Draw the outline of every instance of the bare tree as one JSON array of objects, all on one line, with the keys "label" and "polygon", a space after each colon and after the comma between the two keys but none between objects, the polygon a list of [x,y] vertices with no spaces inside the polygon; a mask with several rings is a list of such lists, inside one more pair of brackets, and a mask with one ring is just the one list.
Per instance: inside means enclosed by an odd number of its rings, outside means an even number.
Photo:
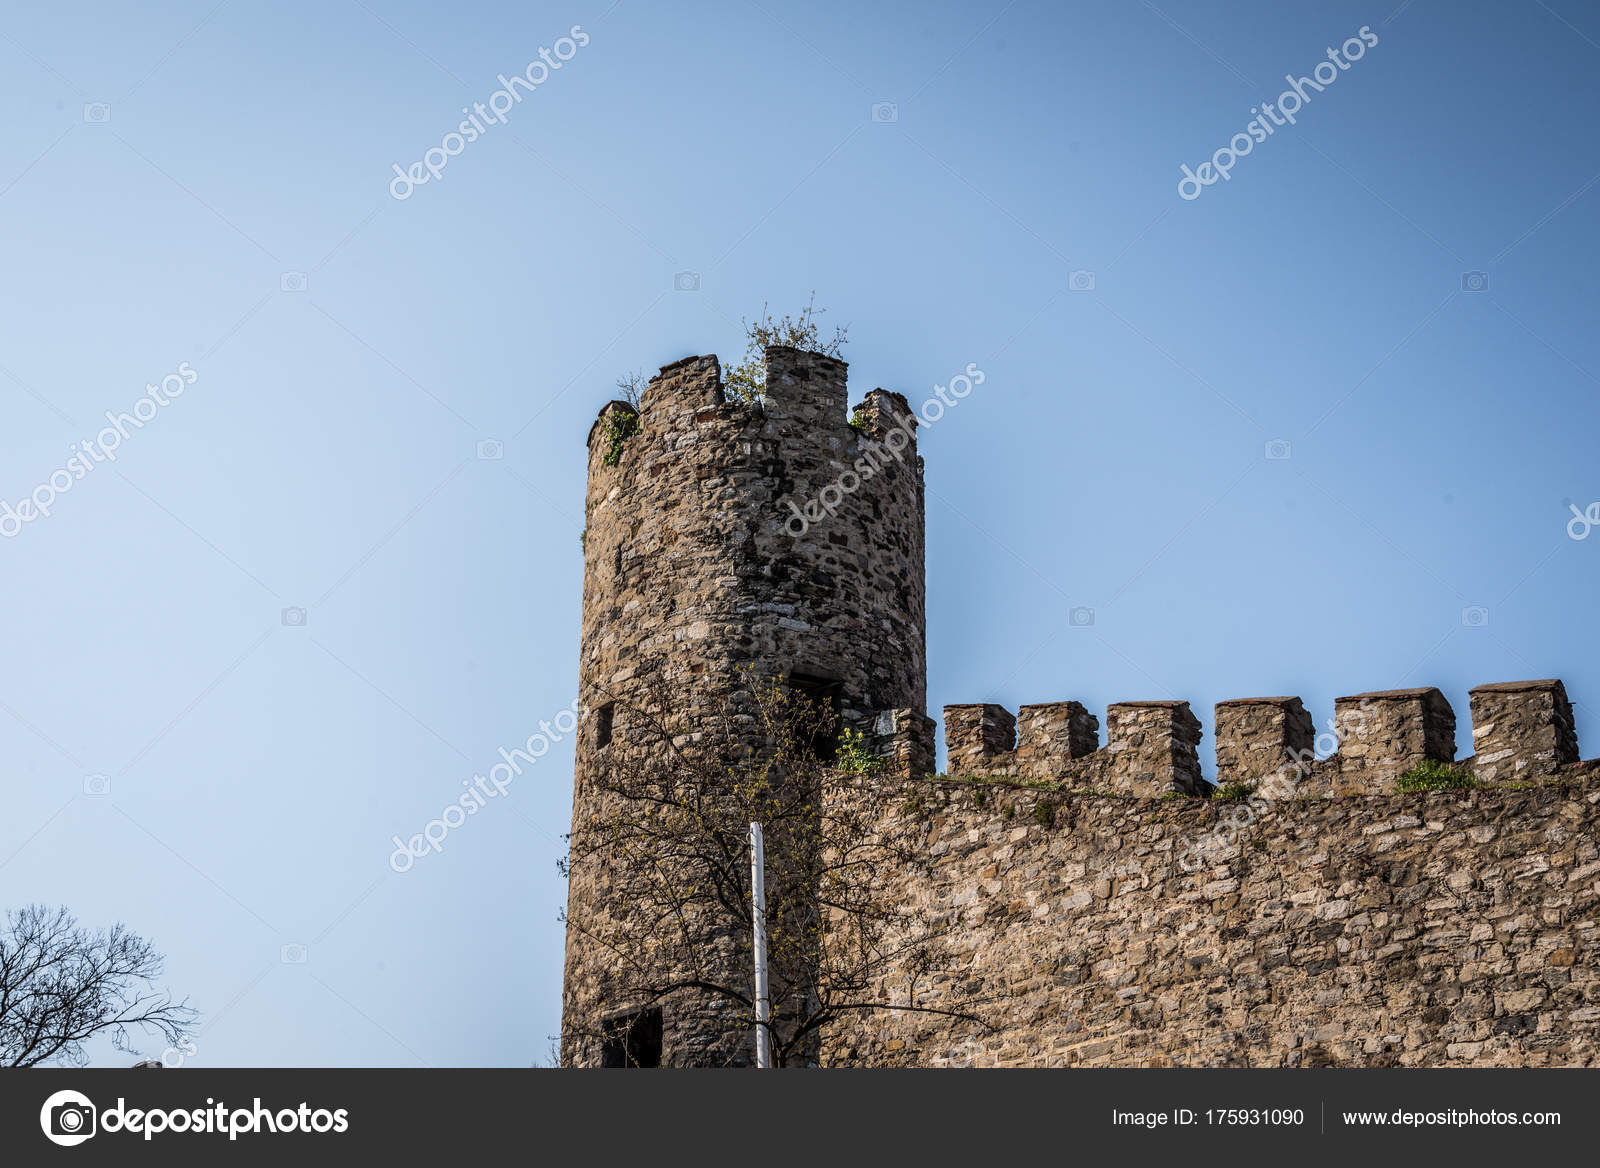
[{"label": "bare tree", "polygon": [[764,303],[760,319],[742,322],[747,340],[747,350],[743,360],[725,370],[724,393],[732,400],[758,402],[765,400],[765,349],[769,346],[788,346],[800,350],[818,352],[831,357],[839,358],[847,339],[848,326],[837,326],[831,338],[824,340],[817,320],[827,310],[814,307],[814,292],[806,305],[797,315],[774,319]]},{"label": "bare tree", "polygon": [[[824,339],[818,319],[827,309],[815,307],[815,292],[797,314],[773,318],[766,303],[758,319],[741,321],[746,340],[746,351],[742,359],[724,369],[723,388],[728,400],[758,404],[765,400],[765,349],[769,346],[785,346],[839,358],[847,341],[848,326],[836,326],[831,337]],[[642,398],[650,380],[642,370],[620,376],[615,383],[624,400],[638,413],[642,407]]]},{"label": "bare tree", "polygon": [[622,398],[638,413],[642,408],[642,398],[649,380],[646,374],[642,370],[628,373],[616,380],[616,387],[622,392]]},{"label": "bare tree", "polygon": [[53,1062],[82,1067],[87,1061],[84,1044],[95,1037],[109,1036],[118,1050],[130,1052],[130,1029],[156,1032],[168,1046],[176,1046],[191,1034],[195,1011],[154,986],[163,969],[163,958],[149,942],[120,924],[99,931],[82,928],[66,908],[34,905],[7,912],[0,938],[0,1066],[27,1067]]},{"label": "bare tree", "polygon": [[905,786],[847,729],[830,766],[819,761],[816,744],[833,737],[833,715],[773,681],[753,681],[747,690],[725,701],[722,717],[692,719],[672,712],[668,696],[625,706],[630,742],[584,781],[590,785],[569,841],[569,871],[604,880],[605,906],[568,922],[605,971],[605,986],[586,1017],[568,1018],[569,1038],[616,1041],[616,1010],[642,1011],[672,1000],[689,1015],[707,1050],[738,1051],[756,1023],[749,967],[753,931],[748,827],[761,823],[768,853],[766,916],[773,1058],[778,1066],[815,1063],[825,1029],[846,1015],[892,1009],[956,1017],[990,1029],[976,1011],[987,999],[965,1001],[971,1012],[918,1006],[919,989],[957,963],[946,945],[949,930],[921,919],[912,907],[890,901],[878,876],[900,864],[928,862],[904,833],[881,830],[885,816],[905,798]]}]

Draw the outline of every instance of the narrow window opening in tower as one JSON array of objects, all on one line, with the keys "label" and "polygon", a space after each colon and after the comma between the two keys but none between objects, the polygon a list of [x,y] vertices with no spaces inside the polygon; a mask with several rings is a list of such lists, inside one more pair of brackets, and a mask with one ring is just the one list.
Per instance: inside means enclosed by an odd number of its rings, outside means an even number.
[{"label": "narrow window opening in tower", "polygon": [[614,703],[607,703],[596,709],[595,732],[596,749],[607,746],[612,741],[614,720]]},{"label": "narrow window opening in tower", "polygon": [[805,698],[825,716],[825,725],[819,726],[813,737],[812,746],[818,760],[831,763],[836,757],[840,730],[839,718],[842,701],[842,684],[838,681],[796,673],[791,673],[789,681],[791,690]]},{"label": "narrow window opening in tower", "polygon": [[605,1036],[602,1044],[601,1066],[605,1068],[657,1068],[661,1067],[663,1035],[662,1011],[656,1008],[610,1020],[605,1025]]}]

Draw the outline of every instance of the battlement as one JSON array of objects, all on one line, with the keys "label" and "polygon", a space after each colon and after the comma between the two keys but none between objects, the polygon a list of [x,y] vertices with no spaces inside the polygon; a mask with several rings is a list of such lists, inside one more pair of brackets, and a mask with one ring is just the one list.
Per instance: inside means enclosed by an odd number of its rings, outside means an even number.
[{"label": "battlement", "polygon": [[[663,366],[649,381],[638,407],[615,399],[601,408],[586,440],[592,456],[601,455],[606,466],[619,466],[635,447],[613,448],[611,416],[627,414],[637,419],[637,433],[673,449],[697,440],[708,423],[756,424],[762,437],[814,445],[846,471],[870,444],[886,444],[894,461],[915,460],[916,415],[903,394],[878,388],[871,391],[848,413],[848,364],[840,359],[783,345],[766,348],[764,398],[759,403],[730,400],[725,390],[722,367],[716,355],[688,356]],[[874,471],[886,459],[873,458]]]},{"label": "battlement", "polygon": [[[1053,1064],[1359,1065],[1600,1064],[1600,763],[1580,763],[1571,703],[1558,679],[1481,685],[1470,692],[1471,756],[1457,760],[1457,715],[1438,688],[1416,688],[1339,696],[1324,728],[1294,695],[1219,701],[1212,716],[1217,780],[1250,799],[1214,798],[1201,769],[1202,721],[1184,700],[1122,701],[1094,713],[1080,701],[945,707],[949,775],[935,778],[935,724],[926,714],[924,491],[915,412],[902,394],[876,388],[848,413],[848,364],[823,354],[771,346],[759,402],[732,396],[716,355],[689,356],[661,367],[636,403],[608,401],[589,431],[579,695],[588,708],[575,739],[573,837],[618,797],[606,780],[661,764],[662,739],[641,709],[670,694],[674,748],[732,737],[756,747],[764,731],[749,714],[751,678],[775,678],[829,710],[888,766],[863,767],[852,751],[802,806],[870,814],[870,843],[853,860],[888,931],[860,999],[892,1007],[843,1019],[820,1038],[820,1061],[840,1065]],[[605,933],[633,910],[622,890],[631,848],[575,849],[570,873],[563,1009],[563,1064],[604,1065],[628,1058],[639,1025],[662,1065],[742,1065],[754,1056],[747,1011],[695,986],[641,1006],[634,977]],[[695,965],[726,984],[748,984],[747,916],[713,910],[693,922]],[[1453,763],[1466,790],[1415,791],[1399,777],[1425,762]],[[788,879],[783,846],[768,850],[772,889]],[[836,917],[816,902],[801,917],[833,929]]]},{"label": "battlement", "polygon": [[[1336,698],[1334,715],[1321,735],[1298,697],[1259,697],[1218,702],[1214,717],[1218,784],[1256,784],[1263,795],[1375,795],[1394,791],[1397,777],[1428,760],[1454,764],[1485,785],[1552,774],[1579,759],[1571,706],[1562,683],[1554,679],[1481,685],[1469,692],[1475,756],[1456,761],[1456,717],[1446,697],[1435,687],[1379,691]],[[1185,701],[1122,702],[1107,707],[1107,743],[1099,746],[1099,720],[1077,701],[1022,706],[1017,717],[994,703],[944,707],[948,771],[953,776],[1002,776],[1027,781],[1045,780],[1139,796],[1208,793],[1199,764],[1200,723]]]},{"label": "battlement", "polygon": [[841,359],[784,346],[768,346],[765,351],[766,376],[764,409],[771,416],[799,421],[806,424],[828,426],[845,420],[848,396],[847,383],[848,364]]},{"label": "battlement", "polygon": [[949,774],[999,775],[1027,780],[1049,780],[1136,795],[1157,795],[1170,791],[1196,795],[1206,792],[1196,749],[1201,737],[1200,723],[1184,701],[1119,702],[1107,708],[1107,744],[1102,750],[1098,742],[1099,720],[1080,703],[1069,701],[1022,706],[1019,719],[995,704],[947,706],[944,711]]}]

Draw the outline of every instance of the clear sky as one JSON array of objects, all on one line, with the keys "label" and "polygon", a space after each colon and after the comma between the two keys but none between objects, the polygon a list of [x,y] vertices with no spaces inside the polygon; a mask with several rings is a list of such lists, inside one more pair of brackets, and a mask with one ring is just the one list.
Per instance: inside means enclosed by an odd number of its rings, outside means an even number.
[{"label": "clear sky", "polygon": [[[1345,692],[1437,684],[1457,709],[1460,754],[1471,753],[1466,690],[1479,682],[1564,677],[1588,754],[1600,753],[1594,592],[1600,539],[1569,539],[1567,522],[1600,499],[1596,247],[1600,14],[1575,0],[1264,3],[484,3],[467,7],[384,0],[63,5],[23,0],[0,15],[0,496],[13,508],[170,373],[179,390],[32,519],[0,522],[6,606],[0,686],[0,907],[63,901],[90,924],[124,920],[168,953],[168,981],[204,1012],[193,1065],[529,1065],[558,1030],[564,888],[555,867],[570,808],[570,739],[403,874],[391,870],[392,836],[417,833],[471,780],[568,705],[576,683],[586,431],[618,375],[699,353],[739,354],[741,317],[816,301],[848,329],[854,395],[881,384],[919,401],[972,362],[986,381],[921,437],[927,468],[929,703],[1034,701],[1186,698],[1202,720],[1209,773],[1213,702],[1257,694],[1300,694],[1321,725]],[[1364,25],[1378,42],[1191,201],[1177,183]],[[470,144],[444,137],[543,49],[557,65]],[[393,199],[389,181],[440,145],[438,176]]]}]

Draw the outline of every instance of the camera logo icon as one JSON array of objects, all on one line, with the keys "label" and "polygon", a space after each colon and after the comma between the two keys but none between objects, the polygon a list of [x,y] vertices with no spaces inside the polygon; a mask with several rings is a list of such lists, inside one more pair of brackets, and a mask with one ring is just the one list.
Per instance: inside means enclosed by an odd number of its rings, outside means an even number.
[{"label": "camera logo icon", "polygon": [[1291,458],[1292,448],[1290,441],[1283,439],[1276,439],[1265,442],[1264,455],[1267,460],[1287,460]]},{"label": "camera logo icon", "polygon": [[307,947],[301,944],[285,944],[280,947],[280,961],[284,964],[306,964],[308,957]]},{"label": "camera logo icon", "polygon": [[1470,271],[1462,274],[1461,281],[1461,289],[1465,292],[1478,292],[1487,291],[1489,286],[1489,276],[1486,272],[1478,271]]},{"label": "camera logo icon", "polygon": [[1461,618],[1463,626],[1470,627],[1486,627],[1489,623],[1489,610],[1481,606],[1469,606],[1461,609]]},{"label": "camera logo icon", "polygon": [[1075,270],[1069,274],[1069,290],[1077,292],[1095,291],[1096,283],[1096,277],[1094,271],[1082,270]]},{"label": "camera logo icon", "polygon": [[281,614],[282,625],[290,627],[304,627],[307,622],[307,611],[301,607],[292,606],[282,609]]},{"label": "camera logo icon", "polygon": [[94,1136],[97,1129],[97,1108],[86,1096],[76,1091],[64,1090],[53,1093],[45,1100],[40,1113],[40,1123],[44,1134],[51,1142],[61,1146],[75,1146]]},{"label": "camera logo icon", "polygon": [[280,288],[281,292],[302,293],[308,291],[308,275],[303,272],[292,271],[282,273],[280,277]]},{"label": "camera logo icon", "polygon": [[492,438],[478,441],[476,448],[476,457],[480,460],[503,460],[503,443]]},{"label": "camera logo icon", "polygon": [[103,774],[96,773],[85,776],[83,784],[84,795],[101,796],[109,795],[111,791],[111,781],[109,777]]},{"label": "camera logo icon", "polygon": [[898,121],[898,104],[889,102],[877,102],[870,107],[870,120],[877,124],[890,124]]},{"label": "camera logo icon", "polygon": [[83,111],[83,121],[90,123],[104,123],[111,120],[111,107],[108,103],[96,102],[84,104]]},{"label": "camera logo icon", "polygon": [[701,284],[701,278],[699,273],[690,271],[679,271],[674,276],[674,290],[680,292],[696,292],[700,290]]},{"label": "camera logo icon", "polygon": [[1095,610],[1089,607],[1079,606],[1071,609],[1069,615],[1070,625],[1074,627],[1087,627],[1095,624]]}]

